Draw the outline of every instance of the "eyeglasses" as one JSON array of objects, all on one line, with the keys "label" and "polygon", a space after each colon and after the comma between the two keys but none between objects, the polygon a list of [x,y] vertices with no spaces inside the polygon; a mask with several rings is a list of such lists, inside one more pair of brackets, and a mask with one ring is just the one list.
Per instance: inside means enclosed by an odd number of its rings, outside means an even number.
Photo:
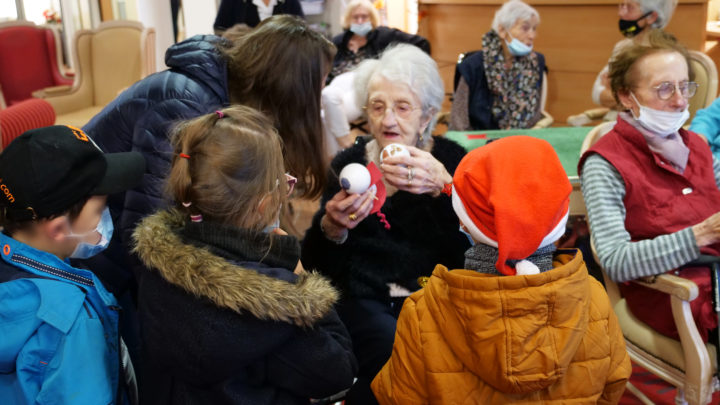
[{"label": "eyeglasses", "polygon": [[697,82],[685,81],[677,84],[677,85],[673,82],[663,82],[656,86],[652,87],[656,92],[659,99],[664,100],[668,100],[673,97],[677,89],[684,98],[688,99],[694,96],[697,90],[698,86]]},{"label": "eyeglasses", "polygon": [[[407,102],[399,102],[394,104],[393,104],[391,108],[396,117],[404,120],[409,118],[414,110],[420,109],[420,107],[415,107]],[[384,102],[378,101],[371,101],[368,106],[363,107],[372,118],[379,118],[384,116],[388,108]]]}]

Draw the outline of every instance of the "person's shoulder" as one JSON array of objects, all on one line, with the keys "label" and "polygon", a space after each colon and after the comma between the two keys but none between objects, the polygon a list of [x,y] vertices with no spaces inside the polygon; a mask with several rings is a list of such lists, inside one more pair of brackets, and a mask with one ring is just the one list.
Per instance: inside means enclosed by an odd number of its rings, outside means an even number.
[{"label": "person's shoulder", "polygon": [[445,164],[449,162],[457,162],[465,156],[467,152],[463,147],[456,142],[443,136],[437,136],[432,139],[434,139],[434,143],[431,154],[438,159],[441,163]]}]

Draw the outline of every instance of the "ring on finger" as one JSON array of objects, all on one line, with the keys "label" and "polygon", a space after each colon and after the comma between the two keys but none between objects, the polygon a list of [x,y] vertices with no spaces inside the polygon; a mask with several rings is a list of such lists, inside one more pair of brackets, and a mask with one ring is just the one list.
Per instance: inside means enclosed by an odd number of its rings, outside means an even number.
[{"label": "ring on finger", "polygon": [[348,217],[350,221],[356,221],[357,219],[357,215],[354,213],[353,213],[348,216]]}]

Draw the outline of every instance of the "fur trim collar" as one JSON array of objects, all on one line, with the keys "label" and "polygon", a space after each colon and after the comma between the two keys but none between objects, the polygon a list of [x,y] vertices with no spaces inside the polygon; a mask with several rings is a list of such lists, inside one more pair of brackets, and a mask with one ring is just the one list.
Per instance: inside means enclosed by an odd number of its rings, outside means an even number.
[{"label": "fur trim collar", "polygon": [[171,210],[161,211],[142,220],[133,233],[134,246],[133,251],[148,268],[157,270],[166,281],[198,297],[205,297],[218,306],[240,313],[247,312],[260,319],[288,322],[300,326],[310,326],[331,311],[339,296],[328,280],[316,273],[309,273],[299,276],[295,284],[263,275],[254,270],[237,266],[205,249],[183,243],[177,231],[184,226],[185,218],[179,212]]}]

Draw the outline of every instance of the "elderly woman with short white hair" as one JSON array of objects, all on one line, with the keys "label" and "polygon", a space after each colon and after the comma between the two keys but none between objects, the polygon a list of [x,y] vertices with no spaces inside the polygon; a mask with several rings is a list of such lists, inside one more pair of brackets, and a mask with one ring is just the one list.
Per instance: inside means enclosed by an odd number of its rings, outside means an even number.
[{"label": "elderly woman with short white hair", "polygon": [[542,118],[541,99],[543,76],[546,69],[544,55],[532,50],[541,18],[536,10],[520,0],[509,0],[497,11],[492,22],[492,29],[482,36],[482,50],[465,57],[457,67],[456,83],[451,112],[450,130],[460,130],[531,128]]},{"label": "elderly woman with short white hair", "polygon": [[[430,275],[436,264],[441,263],[453,268],[462,265],[469,241],[459,230],[459,222],[453,210],[450,195],[452,176],[465,151],[457,144],[445,138],[431,136],[444,95],[444,88],[435,61],[418,48],[408,45],[398,45],[384,52],[379,60],[368,60],[358,67],[355,83],[358,104],[365,107],[371,137],[357,139],[354,145],[338,154],[332,162],[330,178],[321,201],[321,207],[303,241],[302,260],[305,269],[316,269],[330,278],[343,294],[338,310],[353,339],[354,351],[360,363],[358,380],[348,395],[347,404],[371,404],[376,402],[368,384],[391,355],[397,317],[403,298],[392,298],[396,291],[405,291],[405,295],[419,288],[424,278]],[[370,215],[375,201],[382,201],[382,191],[376,195],[373,189],[360,194],[350,194],[339,185],[338,175],[350,162],[367,166],[372,161],[382,172],[382,185],[387,195],[377,215]],[[381,151],[390,144],[399,144],[410,153],[405,156],[384,157],[380,162]]]},{"label": "elderly woman with short white hair", "polygon": [[663,29],[667,26],[673,14],[678,0],[622,0],[619,6],[618,13],[619,19],[618,26],[622,35],[626,37],[615,45],[608,63],[599,73],[593,86],[592,97],[594,103],[613,109],[611,115],[606,115],[605,120],[615,120],[617,113],[613,110],[622,109],[614,96],[608,78],[609,64],[622,50],[631,45],[648,45],[648,34],[652,28]]}]

